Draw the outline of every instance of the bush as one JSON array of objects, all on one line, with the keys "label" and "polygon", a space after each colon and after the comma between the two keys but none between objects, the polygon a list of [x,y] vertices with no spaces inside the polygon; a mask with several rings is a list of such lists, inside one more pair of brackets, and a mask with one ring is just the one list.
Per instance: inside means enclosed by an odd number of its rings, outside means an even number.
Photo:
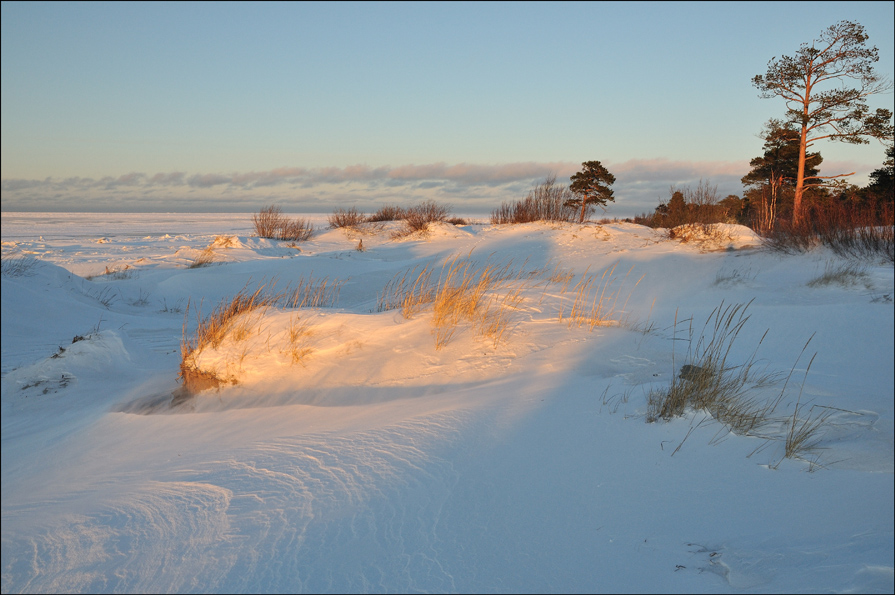
[{"label": "bush", "polygon": [[403,219],[405,216],[405,210],[404,208],[392,205],[386,205],[381,207],[372,215],[368,216],[367,221],[372,222],[380,222],[395,221]]},{"label": "bush", "polygon": [[883,204],[879,209],[833,202],[816,204],[808,207],[804,216],[797,224],[790,221],[776,221],[771,228],[764,231],[765,245],[780,252],[792,253],[806,251],[818,245],[825,245],[840,256],[855,258],[883,258],[895,263],[895,215],[891,206]]},{"label": "bush", "polygon": [[542,182],[534,186],[524,200],[503,204],[491,213],[491,224],[514,224],[541,221],[555,221],[572,222],[578,219],[578,211],[566,203],[574,197],[568,186],[557,185],[555,176],[550,176]]},{"label": "bush", "polygon": [[671,198],[667,203],[660,203],[653,213],[649,214],[645,213],[634,219],[635,223],[655,228],[673,229],[682,225],[697,225],[704,228],[713,224],[728,222],[730,218],[730,210],[733,205],[728,197],[724,205],[720,204],[719,196],[716,185],[712,185],[706,181],[700,180],[695,190],[688,187],[681,189],[672,186],[670,190]]},{"label": "bush", "polygon": [[367,221],[366,216],[362,213],[358,212],[356,208],[352,207],[346,210],[341,208],[336,209],[329,217],[328,220],[330,227],[334,229],[339,228],[354,228]]},{"label": "bush", "polygon": [[280,207],[272,205],[263,209],[258,213],[253,215],[253,223],[255,232],[259,237],[278,240],[305,241],[310,239],[314,233],[313,225],[307,220],[299,218],[292,220],[282,214]]},{"label": "bush", "polygon": [[403,219],[404,229],[397,231],[393,236],[397,238],[406,236],[416,232],[428,232],[429,224],[435,222],[446,222],[450,213],[450,207],[430,200],[405,210]]}]

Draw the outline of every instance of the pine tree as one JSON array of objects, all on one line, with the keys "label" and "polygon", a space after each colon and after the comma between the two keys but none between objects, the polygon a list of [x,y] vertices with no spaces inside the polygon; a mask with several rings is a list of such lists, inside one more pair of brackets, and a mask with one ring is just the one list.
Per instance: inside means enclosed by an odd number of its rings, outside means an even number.
[{"label": "pine tree", "polygon": [[589,205],[598,204],[602,209],[609,200],[614,202],[613,191],[609,187],[617,179],[598,161],[587,161],[582,163],[583,170],[571,176],[570,190],[578,197],[565,202],[569,206],[580,207],[580,217],[579,222],[584,223]]},{"label": "pine tree", "polygon": [[[802,198],[805,186],[807,153],[809,147],[818,140],[828,139],[855,144],[867,144],[867,137],[891,140],[893,136],[892,113],[889,109],[878,109],[872,114],[865,99],[869,96],[890,91],[893,84],[873,71],[873,63],[879,60],[877,47],[868,48],[864,45],[868,37],[860,24],[842,20],[822,32],[818,39],[802,45],[794,57],[786,56],[769,61],[766,74],[754,76],[752,82],[764,98],[782,97],[787,107],[785,122],[795,127],[799,132],[798,163],[794,198],[793,221],[798,222],[803,216]],[[834,85],[830,90],[820,91],[818,85]],[[843,174],[829,178],[843,177],[850,174]]]}]

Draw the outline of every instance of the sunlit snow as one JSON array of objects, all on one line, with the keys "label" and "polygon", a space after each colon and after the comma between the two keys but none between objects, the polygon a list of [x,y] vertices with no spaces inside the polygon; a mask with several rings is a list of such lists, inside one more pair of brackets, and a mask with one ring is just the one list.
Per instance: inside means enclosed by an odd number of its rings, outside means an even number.
[{"label": "sunlit snow", "polygon": [[[716,236],[669,240],[659,231],[632,224],[435,225],[428,235],[393,239],[394,224],[357,231],[327,229],[325,216],[314,218],[319,233],[309,242],[280,242],[252,236],[251,215],[45,214],[2,214],[2,592],[893,592],[893,531],[893,268],[891,262],[847,262],[822,248],[797,256],[772,252],[746,227],[726,226]],[[730,367],[754,358],[777,381],[750,389],[750,399],[783,398],[763,431],[740,436],[700,409],[667,421],[646,422],[648,395],[669,386],[693,352],[711,312],[740,303],[749,317],[727,357]],[[521,293],[507,310],[507,330],[497,343],[462,320],[444,346],[437,350],[430,304],[409,318],[380,302],[383,292],[397,276],[430,265],[437,276],[457,258],[514,267]],[[310,278],[340,284],[333,306],[301,309],[272,307],[250,320],[245,334],[202,353],[200,362],[237,382],[176,400],[183,329],[244,288],[295,286]],[[600,295],[599,275],[612,272],[613,316],[593,328],[568,323],[576,284],[588,275],[597,275],[591,299]],[[814,449],[785,459],[784,439],[798,405],[797,419],[825,416]],[[293,361],[285,339],[297,316],[306,326],[304,357]],[[189,268],[203,252],[212,256],[209,266]]]}]

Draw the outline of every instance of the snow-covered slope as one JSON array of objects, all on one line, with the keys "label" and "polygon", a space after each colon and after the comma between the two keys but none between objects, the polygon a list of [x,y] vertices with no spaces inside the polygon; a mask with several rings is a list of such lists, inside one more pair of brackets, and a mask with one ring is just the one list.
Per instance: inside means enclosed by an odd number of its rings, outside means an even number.
[{"label": "snow-covered slope", "polygon": [[[731,226],[709,236],[673,241],[650,229],[630,224],[595,225],[435,226],[429,235],[394,239],[390,225],[359,231],[327,230],[299,245],[250,237],[248,227],[195,216],[157,230],[138,218],[115,215],[102,235],[74,217],[43,225],[7,227],[4,213],[2,309],[2,592],[450,592],[893,592],[893,267],[883,263],[847,263],[822,250],[795,256],[767,252],[749,229]],[[781,401],[760,433],[737,434],[702,410],[647,424],[649,395],[667,388],[693,355],[711,313],[741,304],[748,318],[729,351],[728,366],[754,361],[764,372],[779,372],[778,382],[748,389],[747,398]],[[293,288],[313,280],[339,286],[334,304],[297,310],[279,305],[249,314],[242,329],[196,356],[197,363],[237,383],[175,399],[185,312],[189,338],[202,314],[246,288]],[[433,282],[464,258],[475,271],[492,264],[514,273],[486,293],[507,324],[497,343],[470,319],[459,319],[441,346],[431,303],[410,314],[383,305],[382,296],[397,280],[430,266]],[[785,459],[783,446],[795,412],[797,421],[823,418],[816,448]],[[571,319],[576,299],[592,308],[602,298],[604,320],[592,327]],[[301,357],[293,358],[288,333],[300,322]],[[188,268],[204,253],[211,265]]]}]

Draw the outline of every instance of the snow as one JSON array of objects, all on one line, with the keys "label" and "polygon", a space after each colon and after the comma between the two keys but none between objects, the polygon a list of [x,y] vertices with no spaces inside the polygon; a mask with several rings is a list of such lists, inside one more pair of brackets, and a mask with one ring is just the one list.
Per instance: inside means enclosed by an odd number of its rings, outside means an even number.
[{"label": "snow", "polygon": [[[884,262],[847,263],[823,249],[793,256],[767,251],[749,229],[731,225],[711,234],[678,234],[678,240],[634,224],[437,225],[428,235],[393,239],[396,223],[362,231],[328,230],[319,215],[314,239],[296,244],[252,237],[250,214],[2,214],[2,592],[18,592],[894,592],[893,583],[893,357],[893,266]],[[748,319],[728,359],[742,363],[751,355],[782,379],[749,395],[766,399],[785,393],[769,428],[761,435],[736,435],[702,410],[647,424],[647,395],[670,384],[715,308],[748,303]],[[453,258],[512,266],[523,289],[503,340],[496,344],[462,321],[448,344],[436,350],[431,305],[407,319],[399,308],[379,311],[379,296],[395,275],[430,264],[438,275]],[[174,403],[185,313],[189,333],[195,328],[197,305],[204,314],[245,287],[296,285],[309,279],[343,282],[333,307],[267,310],[249,320],[250,336],[201,352],[200,365],[230,374],[237,382]],[[614,267],[615,317],[593,329],[568,323],[573,293],[547,277],[569,270],[572,285]],[[802,414],[828,413],[818,450],[785,459],[782,441],[798,402]],[[285,339],[295,316],[308,325],[306,357],[294,364]],[[851,267],[838,281],[816,282],[822,274]],[[211,245],[212,265],[188,268]]]}]

